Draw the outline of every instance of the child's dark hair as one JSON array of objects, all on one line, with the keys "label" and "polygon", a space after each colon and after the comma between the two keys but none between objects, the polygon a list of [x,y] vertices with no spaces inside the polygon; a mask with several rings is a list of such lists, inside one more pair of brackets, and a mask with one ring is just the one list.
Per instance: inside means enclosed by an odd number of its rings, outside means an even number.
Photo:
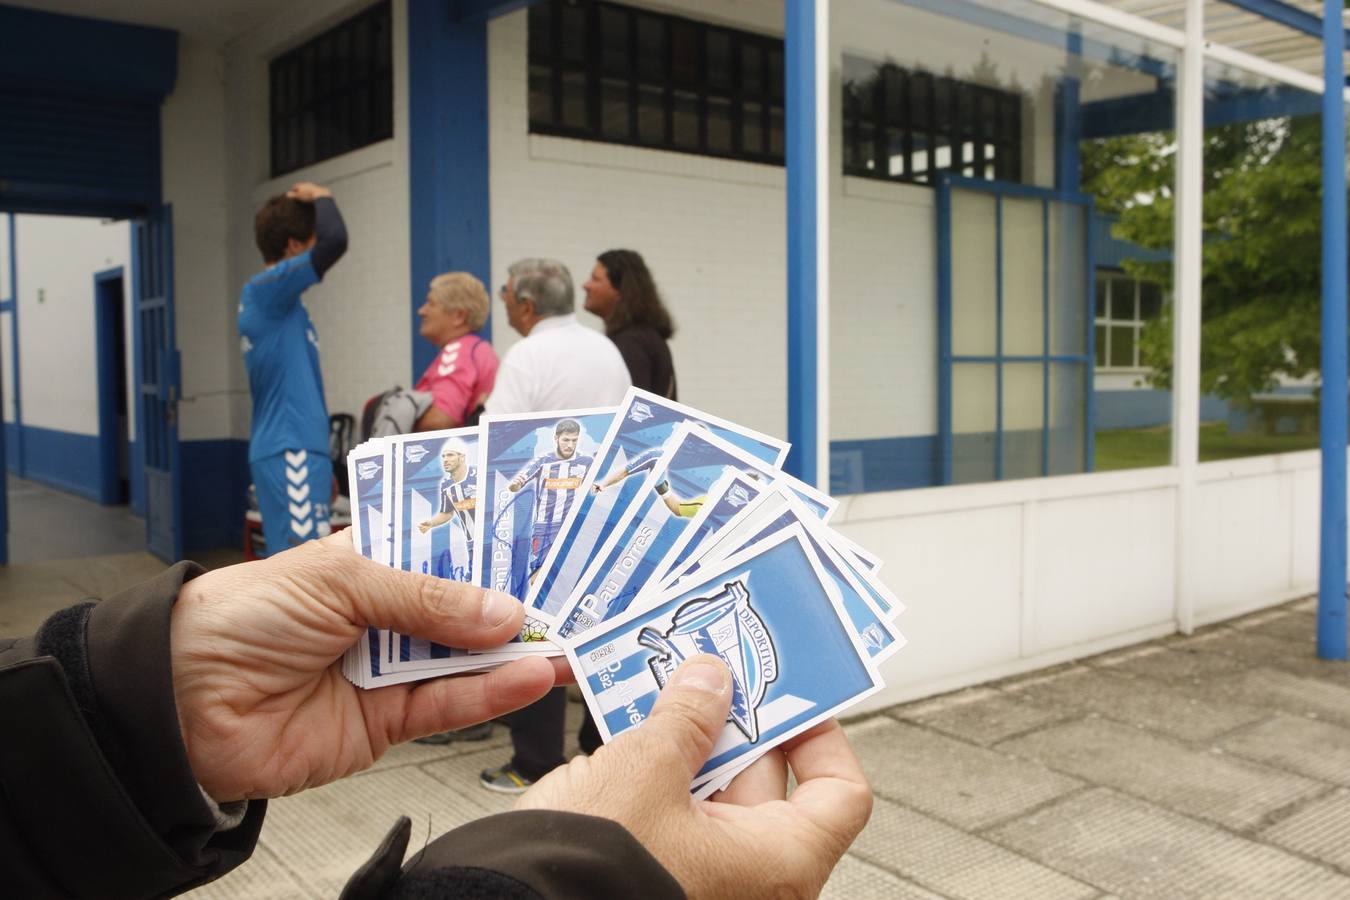
[{"label": "child's dark hair", "polygon": [[313,203],[302,201],[282,194],[270,197],[255,216],[255,240],[265,262],[270,265],[281,260],[285,255],[289,239],[293,238],[302,242],[308,241],[315,233],[315,211]]}]

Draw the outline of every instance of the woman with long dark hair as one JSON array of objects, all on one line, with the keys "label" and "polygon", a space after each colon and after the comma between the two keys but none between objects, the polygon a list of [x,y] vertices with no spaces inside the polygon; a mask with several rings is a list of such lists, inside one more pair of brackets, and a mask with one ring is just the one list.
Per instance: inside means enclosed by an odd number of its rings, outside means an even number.
[{"label": "woman with long dark hair", "polygon": [[674,325],[643,259],[635,250],[615,249],[600,254],[585,286],[585,309],[605,320],[606,333],[618,348],[629,371],[633,385],[676,400],[676,380],[673,361],[667,341],[674,334]]}]

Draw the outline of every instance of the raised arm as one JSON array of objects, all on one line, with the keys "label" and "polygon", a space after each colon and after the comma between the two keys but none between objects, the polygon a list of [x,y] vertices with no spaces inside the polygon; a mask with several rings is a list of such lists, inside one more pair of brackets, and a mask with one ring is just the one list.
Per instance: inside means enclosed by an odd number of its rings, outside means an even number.
[{"label": "raised arm", "polygon": [[311,263],[317,275],[322,278],[326,272],[346,252],[348,241],[346,229],[331,192],[328,188],[309,182],[301,182],[292,187],[288,195],[300,200],[313,203],[315,208],[315,243],[311,251]]}]

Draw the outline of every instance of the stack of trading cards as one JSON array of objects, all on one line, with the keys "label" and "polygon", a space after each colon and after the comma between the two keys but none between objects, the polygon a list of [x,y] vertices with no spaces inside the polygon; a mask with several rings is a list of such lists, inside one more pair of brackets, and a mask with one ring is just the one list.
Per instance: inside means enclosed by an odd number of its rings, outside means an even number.
[{"label": "stack of trading cards", "polygon": [[367,441],[349,455],[354,544],[360,553],[385,565],[503,590],[525,601],[527,625],[512,643],[487,651],[466,651],[375,628],[346,654],[344,673],[356,684],[369,687],[491,667],[530,653],[566,654],[601,733],[607,740],[643,722],[674,669],[689,655],[718,654],[732,671],[733,701],[727,726],[692,788],[699,798],[717,791],[760,754],[881,689],[880,664],[905,644],[893,621],[904,607],[878,578],[881,561],[826,525],[837,502],[779,469],[789,449],[786,443],[635,388],[620,407],[484,417],[480,426]]}]

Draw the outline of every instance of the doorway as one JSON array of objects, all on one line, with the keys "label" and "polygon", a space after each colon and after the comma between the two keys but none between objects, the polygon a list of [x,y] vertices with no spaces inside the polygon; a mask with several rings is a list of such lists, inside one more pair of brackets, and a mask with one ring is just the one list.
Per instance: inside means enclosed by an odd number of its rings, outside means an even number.
[{"label": "doorway", "polygon": [[131,483],[126,334],[126,312],[123,267],[97,272],[94,277],[98,390],[100,502],[105,505],[125,505],[131,500]]}]

